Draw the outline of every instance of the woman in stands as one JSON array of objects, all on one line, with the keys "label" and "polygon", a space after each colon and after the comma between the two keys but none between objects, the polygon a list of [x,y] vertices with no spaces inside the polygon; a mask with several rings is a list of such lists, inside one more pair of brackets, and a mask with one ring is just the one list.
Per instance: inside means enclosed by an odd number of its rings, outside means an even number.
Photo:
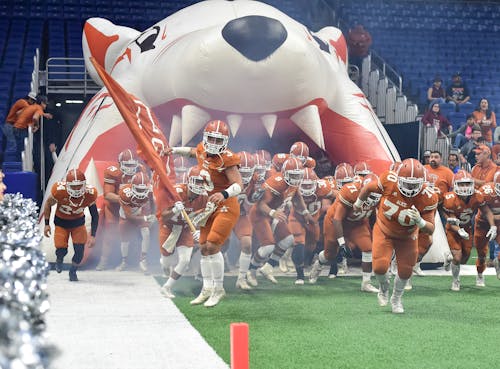
[{"label": "woman in stands", "polygon": [[432,103],[430,110],[425,113],[423,117],[422,122],[426,127],[434,127],[438,132],[438,137],[441,137],[450,133],[451,129],[451,124],[445,116],[441,114],[439,102],[437,100]]},{"label": "woman in stands", "polygon": [[427,94],[428,103],[430,103],[429,109],[431,109],[433,104],[437,102],[438,103],[445,103],[446,101],[446,92],[442,85],[442,81],[441,77],[437,76],[436,76],[433,81],[433,85],[428,89]]},{"label": "woman in stands", "polygon": [[482,131],[482,135],[487,143],[491,146],[493,141],[493,131],[496,126],[496,119],[495,114],[489,107],[489,101],[485,98],[481,98],[477,107],[472,114],[474,118],[475,123],[479,125]]}]

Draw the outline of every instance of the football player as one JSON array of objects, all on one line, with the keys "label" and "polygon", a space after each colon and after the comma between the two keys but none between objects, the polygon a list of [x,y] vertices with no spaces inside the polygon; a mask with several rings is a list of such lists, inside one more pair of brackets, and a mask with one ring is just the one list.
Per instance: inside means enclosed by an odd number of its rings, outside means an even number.
[{"label": "football player", "polygon": [[316,161],[312,158],[309,155],[309,148],[304,142],[298,141],[293,144],[290,148],[290,157],[294,157],[299,159],[304,167],[305,168],[309,168],[314,169],[316,165]]},{"label": "football player", "polygon": [[187,183],[188,180],[187,175],[188,170],[190,166],[188,163],[188,159],[184,157],[180,156],[174,159],[174,169],[176,176],[176,183],[179,184],[183,184]]},{"label": "football player", "polygon": [[[159,223],[159,235],[161,259],[161,264],[168,279],[161,289],[161,293],[168,298],[174,298],[175,296],[172,290],[175,284],[188,267],[190,262],[194,243],[199,241],[199,231],[191,232],[181,214],[183,208],[186,211],[187,215],[191,217],[205,209],[208,196],[205,188],[206,182],[198,166],[194,166],[187,171],[187,184],[178,184],[174,186],[176,192],[181,199],[181,206],[177,203],[172,206],[168,201],[169,195],[165,193],[166,189],[162,186],[158,178],[155,178],[154,185],[154,192],[158,210],[156,215]],[[177,264],[175,256],[177,253],[178,259]]]},{"label": "football player", "polygon": [[238,166],[240,162],[240,157],[228,149],[229,129],[225,122],[219,120],[209,121],[204,130],[203,140],[196,148],[184,147],[177,147],[170,150],[174,154],[196,157],[199,165],[204,171],[204,176],[207,182],[208,201],[216,205],[214,212],[200,229],[201,269],[203,280],[203,287],[198,297],[191,301],[192,305],[203,304],[207,307],[212,307],[218,304],[225,295],[225,291],[223,287],[224,267],[224,258],[221,252],[221,248],[229,237],[240,215],[240,209],[237,197],[242,191],[243,185]]},{"label": "football player", "polygon": [[394,250],[397,262],[397,274],[394,281],[394,287],[391,299],[392,313],[404,313],[402,298],[407,280],[411,275],[413,268],[417,260],[418,250],[418,231],[432,234],[434,230],[434,216],[437,205],[437,195],[424,184],[425,174],[423,165],[415,159],[405,159],[396,173],[389,171],[383,174],[378,183],[374,181],[369,183],[361,189],[358,198],[353,205],[353,211],[362,211],[364,204],[370,193],[378,193],[382,194],[373,231],[372,262],[374,272],[379,282],[378,302],[380,306],[386,306],[389,301],[389,279],[387,273]]},{"label": "football player", "polygon": [[141,236],[141,252],[139,265],[141,270],[148,275],[148,267],[146,258],[150,243],[150,227],[155,218],[152,214],[152,205],[151,186],[149,178],[144,172],[139,172],[134,175],[129,183],[122,186],[119,191],[120,205],[119,213],[120,217],[119,226],[121,242],[121,253],[122,259],[121,263],[115,270],[122,271],[128,269],[128,257],[130,240],[133,239],[139,229]]},{"label": "football player", "polygon": [[[78,281],[77,272],[78,266],[82,260],[85,246],[92,248],[95,243],[95,235],[97,230],[99,215],[95,202],[97,197],[97,191],[95,187],[86,184],[86,179],[83,173],[77,169],[71,169],[67,174],[64,181],[55,183],[51,188],[51,192],[45,204],[44,209],[45,224],[44,233],[45,237],[50,237],[51,233],[50,219],[52,206],[56,204],[56,210],[54,220],[55,227],[54,236],[54,243],[56,250],[56,272],[61,274],[64,257],[67,253],[69,237],[72,239],[74,254],[69,272],[69,281]],[[88,206],[91,217],[91,228],[90,237],[88,237],[85,225],[85,216],[84,211]]]},{"label": "football player", "polygon": [[249,273],[246,278],[251,285],[257,286],[256,273],[257,267],[270,282],[277,283],[273,275],[273,268],[278,265],[279,260],[286,250],[293,246],[294,240],[287,223],[287,209],[293,204],[298,212],[304,216],[306,223],[314,223],[312,216],[305,206],[304,201],[298,189],[304,175],[304,170],[301,162],[295,158],[289,158],[282,167],[282,173],[267,179],[263,186],[265,195],[250,209],[250,218],[254,227],[254,235],[259,243],[259,248],[252,258]]},{"label": "football player", "polygon": [[119,216],[120,202],[119,191],[122,186],[130,182],[133,176],[141,167],[138,161],[134,156],[130,149],[126,149],[119,154],[117,165],[110,165],[104,172],[104,184],[103,188],[104,206],[104,228],[102,250],[100,260],[95,270],[106,270],[109,266],[109,259],[117,239],[116,235],[119,231],[119,224],[120,214]]}]

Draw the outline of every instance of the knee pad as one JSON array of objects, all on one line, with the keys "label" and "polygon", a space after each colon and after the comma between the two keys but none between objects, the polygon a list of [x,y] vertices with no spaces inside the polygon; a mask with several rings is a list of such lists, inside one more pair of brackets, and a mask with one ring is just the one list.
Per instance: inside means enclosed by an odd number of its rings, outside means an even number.
[{"label": "knee pad", "polygon": [[82,261],[84,254],[84,245],[82,244],[75,244],[73,245],[74,251],[74,255],[72,259],[72,262],[78,264]]},{"label": "knee pad", "polygon": [[294,243],[294,239],[293,235],[288,235],[288,236],[278,242],[278,247],[285,251],[291,247],[292,247]]}]

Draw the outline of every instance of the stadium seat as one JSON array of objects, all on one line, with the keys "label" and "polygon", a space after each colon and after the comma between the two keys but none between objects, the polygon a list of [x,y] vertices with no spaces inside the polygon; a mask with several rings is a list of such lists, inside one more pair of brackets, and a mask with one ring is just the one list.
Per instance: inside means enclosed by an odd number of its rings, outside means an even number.
[{"label": "stadium seat", "polygon": [[451,123],[453,127],[453,130],[455,130],[461,126],[462,125],[466,123],[466,114],[462,112],[450,112],[447,116]]},{"label": "stadium seat", "polygon": [[22,171],[22,163],[20,162],[11,162],[5,161],[3,164],[3,171],[6,172],[18,172]]},{"label": "stadium seat", "polygon": [[462,105],[464,104],[460,105],[459,106],[459,112],[461,112],[465,114],[466,116],[472,114],[472,113],[475,109],[476,106],[473,104],[468,104]]}]

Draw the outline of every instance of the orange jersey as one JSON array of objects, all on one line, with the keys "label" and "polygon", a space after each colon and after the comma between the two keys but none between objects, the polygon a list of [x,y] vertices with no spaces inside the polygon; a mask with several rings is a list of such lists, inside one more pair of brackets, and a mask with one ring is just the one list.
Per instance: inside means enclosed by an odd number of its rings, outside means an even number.
[{"label": "orange jersey", "polygon": [[10,109],[7,116],[6,121],[7,122],[11,124],[14,124],[18,117],[17,113],[21,111],[29,105],[28,101],[24,99],[18,99]]},{"label": "orange jersey", "polygon": [[285,208],[291,205],[291,201],[299,187],[293,187],[288,185],[280,174],[266,180],[266,182],[262,185],[265,191],[262,200],[272,209]]},{"label": "orange jersey", "polygon": [[[483,184],[485,185],[481,186],[480,191],[484,197],[485,203],[491,210],[494,216],[496,215],[500,215],[500,196],[497,195],[495,191],[495,187],[493,182]],[[486,218],[480,209],[479,210],[475,220],[478,222],[487,222]]]},{"label": "orange jersey", "polygon": [[494,178],[494,175],[498,168],[496,164],[491,160],[487,160],[489,161],[483,166],[479,166],[481,165],[477,164],[472,168],[471,172],[472,178],[482,180],[486,182],[492,182]]},{"label": "orange jersey", "polygon": [[386,237],[401,239],[410,239],[416,237],[418,227],[412,222],[407,214],[408,210],[414,205],[420,213],[423,219],[434,224],[434,216],[438,201],[437,195],[424,184],[422,189],[416,196],[408,198],[402,195],[399,190],[397,184],[398,179],[396,173],[389,171],[381,175],[379,185],[375,180],[366,185],[370,192],[377,192],[383,194],[378,209],[376,222]]},{"label": "orange jersey", "polygon": [[208,194],[211,195],[211,194],[225,190],[230,184],[224,172],[228,167],[237,166],[240,164],[240,157],[229,150],[226,150],[219,155],[209,156],[205,150],[202,143],[199,143],[196,149],[196,156],[199,166],[208,172],[207,181],[209,181],[208,186]]},{"label": "orange jersey", "polygon": [[28,106],[24,108],[18,116],[14,123],[14,127],[20,129],[27,129],[29,125],[33,125],[33,117],[36,113],[40,116],[42,116],[44,112],[43,107],[37,104],[33,104]]},{"label": "orange jersey", "polygon": [[[317,187],[315,192],[312,196],[307,196],[303,195],[303,199],[307,209],[311,215],[315,216],[315,215],[320,213],[321,208],[322,204],[322,200],[328,196],[332,192],[331,187],[328,181],[322,180],[321,179],[317,181]],[[294,214],[297,215],[297,213]]]},{"label": "orange jersey", "polygon": [[474,194],[469,197],[467,203],[454,192],[449,192],[444,194],[443,206],[443,210],[451,216],[457,218],[460,222],[460,227],[471,227],[471,222],[473,214],[477,209],[485,204],[485,199],[483,195],[479,190],[475,190]]},{"label": "orange jersey", "polygon": [[[338,193],[334,203],[328,210],[326,216],[330,219],[356,224],[357,223],[362,223],[369,219],[376,207],[363,206],[362,211],[356,212],[353,209],[353,205],[359,195],[362,185],[360,182],[352,182],[343,186]],[[345,208],[341,211],[340,207]]]},{"label": "orange jersey", "polygon": [[441,165],[437,168],[433,168],[428,164],[424,166],[426,168],[430,175],[433,175],[437,177],[437,179],[434,184],[443,194],[449,192],[452,188],[454,176],[453,172],[447,167]]},{"label": "orange jersey", "polygon": [[120,217],[123,219],[127,219],[130,215],[137,216],[142,216],[149,215],[151,211],[150,206],[151,197],[147,196],[146,198],[140,199],[134,197],[131,184],[126,184],[121,187],[119,191],[120,203]]},{"label": "orange jersey", "polygon": [[[104,179],[103,194],[105,195],[108,193],[114,193],[118,195],[120,188],[127,184],[129,184],[133,176],[123,174],[119,167],[118,162],[116,165],[112,165],[107,168],[104,172]],[[105,203],[106,213],[111,216],[118,217],[119,215],[120,203],[113,203],[105,200],[104,205]],[[136,172],[140,171],[145,173],[146,169],[140,164]]]},{"label": "orange jersey", "polygon": [[[189,215],[191,213],[205,208],[208,199],[208,195],[198,195],[194,198],[190,199],[188,195],[188,188],[187,184],[178,184],[173,187],[184,205],[186,213]],[[167,190],[161,185],[161,191],[155,191],[155,197],[158,209],[157,217],[162,223],[161,212],[167,209],[172,207],[172,204],[168,202],[169,197],[161,196],[161,192]],[[170,224],[175,224],[187,226],[187,225],[180,214],[173,216],[169,223]],[[156,197],[159,195],[161,197]]]},{"label": "orange jersey", "polygon": [[65,182],[57,182],[52,186],[51,193],[52,197],[57,201],[56,211],[55,215],[59,218],[67,220],[72,220],[84,217],[84,209],[94,204],[97,198],[97,191],[94,186],[87,185],[84,195],[79,198],[71,198],[68,193]]}]

